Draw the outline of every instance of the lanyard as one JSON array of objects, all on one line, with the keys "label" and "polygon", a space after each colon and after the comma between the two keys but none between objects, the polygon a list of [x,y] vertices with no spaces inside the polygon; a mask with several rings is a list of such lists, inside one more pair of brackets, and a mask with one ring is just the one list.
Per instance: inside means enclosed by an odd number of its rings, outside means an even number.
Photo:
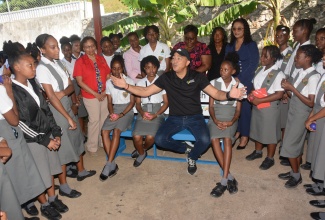
[{"label": "lanyard", "polygon": [[[151,95],[147,97],[150,104]],[[147,81],[145,81],[146,86],[147,88]]]}]

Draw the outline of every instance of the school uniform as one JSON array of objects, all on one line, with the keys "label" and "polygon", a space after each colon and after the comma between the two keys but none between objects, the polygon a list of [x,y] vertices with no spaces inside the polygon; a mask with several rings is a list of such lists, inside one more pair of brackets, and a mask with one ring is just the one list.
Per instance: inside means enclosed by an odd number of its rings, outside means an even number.
[{"label": "school uniform", "polygon": [[[325,137],[324,139],[325,133],[325,117],[324,117],[317,120],[316,123],[317,124],[316,131],[310,132],[310,136],[308,141],[307,154],[307,161],[311,163],[312,177],[318,180],[325,180]],[[325,91],[325,76],[323,75],[319,82],[317,86],[314,106],[313,109],[313,113],[316,114],[325,107],[324,95]]]},{"label": "school uniform", "polygon": [[[19,113],[19,126],[24,134],[27,145],[35,162],[37,169],[46,188],[52,187],[52,176],[62,173],[62,171],[58,151],[50,150],[47,147],[52,137],[61,137],[61,128],[56,123],[46,101],[41,93],[40,89],[34,80],[28,80],[28,87],[13,79],[13,91]],[[43,193],[46,190],[42,190]]]},{"label": "school uniform", "polygon": [[316,70],[316,71],[322,75],[325,73],[325,70],[323,66],[323,61],[322,60],[320,61],[316,64],[315,63],[314,67]]},{"label": "school uniform", "polygon": [[[72,59],[71,62],[67,61],[64,57],[61,61],[62,63],[65,67],[73,84],[76,96],[80,95],[81,89],[77,82],[73,77],[74,66],[76,61],[75,59]],[[78,117],[80,118],[89,116],[88,115],[88,113],[83,102],[83,99],[80,99],[80,104],[78,107]]]},{"label": "school uniform", "polygon": [[[236,100],[228,101],[222,101],[214,100],[214,110],[216,119],[220,121],[230,121],[232,120],[234,116],[236,111],[237,102]],[[211,139],[220,138],[231,138],[233,142],[234,140],[234,136],[236,132],[238,123],[237,119],[232,126],[228,127],[224,130],[219,130],[210,116],[208,123],[208,127],[210,132],[210,137]],[[214,87],[221,91],[229,92],[231,90],[232,86],[236,84],[236,80],[232,77],[232,81],[230,83],[227,88],[226,86],[223,79],[220,77],[216,79],[209,82],[214,86]],[[245,87],[244,86],[244,85],[240,83],[239,84],[239,88]]]},{"label": "school uniform", "polygon": [[[151,55],[155,56],[159,61],[160,62],[160,66],[158,70],[158,73],[160,73],[164,72],[166,68],[167,64],[166,63],[166,58],[168,58],[172,55],[169,54],[171,53],[170,49],[167,44],[162,43],[158,41],[157,40],[157,44],[155,50],[153,51],[149,43],[142,47],[140,51],[139,61],[148,56]],[[159,75],[161,74],[157,74]]]},{"label": "school uniform", "polygon": [[[158,115],[156,119],[150,120],[143,120],[141,114],[138,114],[132,136],[139,135],[146,135],[155,136],[160,126],[165,120],[165,118],[164,114]],[[148,105],[152,105],[152,111],[149,112],[154,114],[158,112],[162,105],[163,99],[163,95],[165,95],[167,91],[163,90],[158,93],[155,94],[148,97],[141,97],[141,104],[143,111],[147,112],[151,109],[148,110]],[[137,86],[145,87],[149,86],[155,82],[158,78],[157,74],[155,78],[151,83],[146,77],[140,80],[137,84]]]},{"label": "school uniform", "polygon": [[[111,79],[109,79],[106,83],[106,94],[111,96],[112,98],[113,110],[115,114],[118,114],[124,111],[127,106],[128,106],[130,102],[130,98],[131,94],[129,92],[122,88],[117,87],[113,84]],[[102,130],[109,130],[118,129],[122,131],[124,131],[131,126],[132,121],[134,116],[134,114],[133,109],[128,112],[122,117],[115,121],[111,121],[108,115],[103,125]],[[132,79],[122,74],[126,82],[127,83],[131,85],[135,85]]]},{"label": "school uniform", "polygon": [[[284,73],[285,70],[289,60],[291,58],[293,51],[292,47],[288,46],[285,50],[281,52],[281,53],[283,57],[282,59],[277,61],[276,64],[279,69]],[[280,101],[280,115],[281,129],[285,128],[287,119],[289,104],[290,103],[288,103],[290,99],[288,98],[286,103],[285,103],[282,101]]]},{"label": "school uniform", "polygon": [[22,132],[19,127],[12,126],[4,119],[3,115],[13,108],[13,104],[11,100],[8,96],[4,87],[5,86],[0,85],[0,97],[1,101],[0,110],[0,137],[2,137],[6,140],[9,147],[12,151],[12,155],[10,159],[5,165],[8,175],[11,180],[18,199],[19,204],[21,205],[34,198],[41,194],[46,189],[40,175],[34,160],[29,149],[28,148]]},{"label": "school uniform", "polygon": [[[286,125],[286,130],[280,155],[284,157],[292,158],[296,158],[301,155],[302,155],[303,151],[304,143],[307,132],[307,130],[305,127],[305,122],[309,115],[312,109],[306,105],[296,96],[293,93],[291,99],[289,106],[288,117]],[[320,74],[316,72],[314,68],[312,67],[305,70],[301,69],[293,77],[292,85],[303,95],[307,97],[311,94],[311,95],[315,95],[316,89],[317,84],[320,78]]]},{"label": "school uniform", "polygon": [[4,165],[0,162],[0,201],[1,207],[0,205],[0,210],[6,212],[8,220],[14,219],[12,220],[24,220],[24,217],[22,213],[21,206],[17,198],[17,194],[15,191],[11,181]]},{"label": "school uniform", "polygon": [[[279,100],[276,100],[270,103],[270,107],[259,109],[253,104],[252,112],[251,127],[250,134],[250,138],[263,144],[275,144],[281,139],[280,124],[280,113]],[[282,71],[278,70],[276,64],[265,71],[265,67],[261,67],[257,69],[256,74],[253,80],[253,84],[255,89],[267,88],[266,89],[268,95],[273,94],[278,91],[284,91],[281,86],[281,82],[285,77]]]},{"label": "school uniform", "polygon": [[[78,162],[80,156],[84,151],[83,136],[78,122],[78,118],[74,115],[71,109],[72,104],[71,97],[63,96],[60,101],[62,105],[66,111],[70,116],[77,124],[77,128],[74,130],[69,129],[70,126],[66,118],[60,113],[51,105],[49,105],[54,117],[56,122],[61,128],[63,134],[61,138],[61,146],[58,151],[60,159],[61,165],[67,164],[71,162]],[[54,92],[58,92],[62,91],[68,87],[68,80],[69,76],[64,69],[65,69],[61,62],[57,61],[52,62],[43,56],[36,70],[36,78],[41,85],[43,83],[52,85]]]}]

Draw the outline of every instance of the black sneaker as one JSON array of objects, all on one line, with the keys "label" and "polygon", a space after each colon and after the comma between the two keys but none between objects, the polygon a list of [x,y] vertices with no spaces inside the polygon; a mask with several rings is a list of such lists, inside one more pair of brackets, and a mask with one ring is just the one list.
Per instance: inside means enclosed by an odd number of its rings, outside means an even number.
[{"label": "black sneaker", "polygon": [[32,206],[29,208],[28,209],[26,205],[24,208],[27,213],[28,214],[32,216],[36,216],[40,213],[39,212],[35,205]]},{"label": "black sneaker", "polygon": [[302,183],[302,179],[300,175],[300,177],[297,181],[294,177],[291,176],[287,182],[285,183],[285,187],[288,188],[295,188],[300,184]]},{"label": "black sneaker", "polygon": [[317,220],[323,220],[325,217],[325,213],[323,212],[314,212],[310,213],[311,218]]},{"label": "black sneaker", "polygon": [[131,154],[131,158],[137,158],[139,155],[138,151],[136,150],[134,150]]},{"label": "black sneaker", "polygon": [[189,158],[187,159],[188,163],[188,173],[192,175],[196,172],[197,168],[196,163],[196,161],[191,159],[192,158]]},{"label": "black sneaker", "polygon": [[307,162],[304,164],[300,165],[300,169],[301,168],[305,170],[311,170],[311,163]]},{"label": "black sneaker", "polygon": [[266,157],[264,161],[262,163],[259,168],[262,170],[266,170],[273,166],[274,164],[274,160],[269,158],[270,157]]},{"label": "black sneaker", "polygon": [[305,184],[302,186],[306,189],[313,188],[315,188],[319,186],[315,183],[311,184]]},{"label": "black sneaker", "polygon": [[263,153],[262,155],[262,153],[257,153],[255,149],[250,155],[246,156],[246,159],[250,161],[260,158],[262,158]]},{"label": "black sneaker", "polygon": [[50,202],[50,205],[55,208],[55,210],[61,213],[64,213],[68,211],[69,209],[62,201],[58,199],[58,196],[56,196],[55,200],[52,202]]},{"label": "black sneaker", "polygon": [[234,180],[228,180],[227,183],[227,188],[230,194],[234,194],[238,192],[238,186],[237,188],[238,184],[239,183],[235,180],[237,179],[232,179]]},{"label": "black sneaker", "polygon": [[210,194],[211,196],[219,198],[217,197],[219,197],[227,190],[227,186],[223,186],[219,181],[214,188],[212,190]]},{"label": "black sneaker", "polygon": [[47,206],[45,206],[40,208],[41,212],[41,215],[50,220],[57,220],[62,218],[61,214],[57,211],[56,210],[53,206],[49,205]]},{"label": "black sneaker", "polygon": [[286,172],[288,173],[282,173],[278,175],[278,179],[279,178],[283,180],[289,180],[291,176],[291,172]]}]

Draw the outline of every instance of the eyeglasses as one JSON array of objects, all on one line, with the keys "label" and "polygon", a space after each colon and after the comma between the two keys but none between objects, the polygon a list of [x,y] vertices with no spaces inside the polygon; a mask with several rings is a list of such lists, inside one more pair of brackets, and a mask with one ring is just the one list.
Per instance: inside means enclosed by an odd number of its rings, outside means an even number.
[{"label": "eyeglasses", "polygon": [[237,31],[235,30],[240,31],[241,31],[245,28],[232,28],[232,31]]}]

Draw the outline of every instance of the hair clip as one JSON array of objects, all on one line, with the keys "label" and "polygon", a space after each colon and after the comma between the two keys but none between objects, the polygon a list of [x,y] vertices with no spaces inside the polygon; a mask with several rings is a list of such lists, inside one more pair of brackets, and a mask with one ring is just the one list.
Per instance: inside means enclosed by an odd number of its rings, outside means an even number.
[{"label": "hair clip", "polygon": [[286,34],[288,32],[284,31],[283,30],[283,34]]}]

